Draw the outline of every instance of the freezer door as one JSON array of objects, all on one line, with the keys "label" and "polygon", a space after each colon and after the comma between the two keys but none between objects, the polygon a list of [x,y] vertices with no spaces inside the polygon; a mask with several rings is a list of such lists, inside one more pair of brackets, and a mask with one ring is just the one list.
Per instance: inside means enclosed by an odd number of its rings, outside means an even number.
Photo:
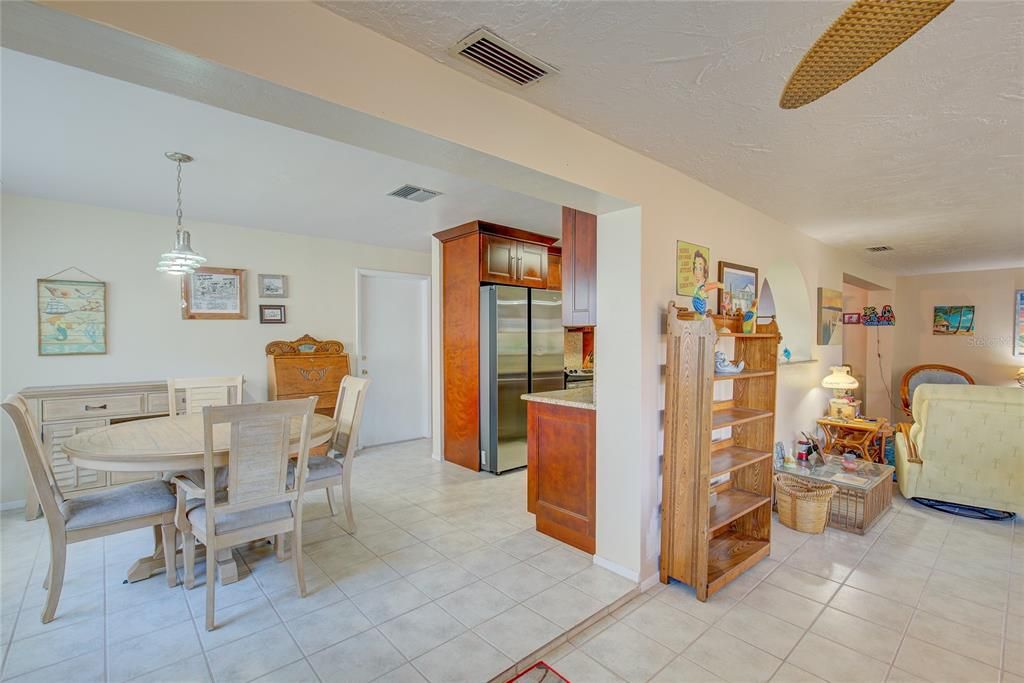
[{"label": "freezer door", "polygon": [[559,390],[564,388],[564,329],[562,323],[561,292],[535,289],[531,291],[530,313],[531,317],[531,392],[538,392]]}]

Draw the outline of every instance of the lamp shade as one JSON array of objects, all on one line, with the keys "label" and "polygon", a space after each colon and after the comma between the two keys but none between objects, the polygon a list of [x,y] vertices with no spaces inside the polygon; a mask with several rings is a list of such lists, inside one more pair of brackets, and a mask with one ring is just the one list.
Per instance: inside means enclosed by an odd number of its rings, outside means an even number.
[{"label": "lamp shade", "polygon": [[822,380],[821,385],[825,388],[836,390],[840,390],[853,389],[859,386],[858,380],[849,374],[849,368],[842,366],[831,366],[831,373]]}]

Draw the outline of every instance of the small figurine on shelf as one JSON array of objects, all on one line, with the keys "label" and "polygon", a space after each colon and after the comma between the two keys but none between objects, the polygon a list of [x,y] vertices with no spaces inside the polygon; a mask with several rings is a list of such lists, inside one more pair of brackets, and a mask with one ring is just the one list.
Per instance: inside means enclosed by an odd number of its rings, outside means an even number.
[{"label": "small figurine on shelf", "polygon": [[783,357],[787,363],[791,361],[792,356],[792,352],[788,347],[784,347],[782,353]]},{"label": "small figurine on shelf", "polygon": [[740,374],[744,369],[746,363],[742,360],[735,364],[730,361],[724,352],[720,351],[715,351],[715,370],[716,374],[731,375]]},{"label": "small figurine on shelf", "polygon": [[781,468],[785,463],[788,456],[786,452],[785,447],[782,441],[776,441],[774,449],[774,463],[776,469]]},{"label": "small figurine on shelf", "polygon": [[751,303],[750,308],[743,315],[743,334],[753,334],[756,330],[757,313],[758,299],[755,298]]}]

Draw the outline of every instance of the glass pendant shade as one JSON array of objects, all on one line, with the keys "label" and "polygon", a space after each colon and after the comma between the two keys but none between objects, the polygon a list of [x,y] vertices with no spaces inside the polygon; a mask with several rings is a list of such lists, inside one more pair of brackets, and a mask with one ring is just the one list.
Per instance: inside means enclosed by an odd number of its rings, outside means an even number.
[{"label": "glass pendant shade", "polygon": [[207,260],[191,248],[189,231],[180,228],[176,234],[175,246],[172,250],[162,255],[157,267],[157,271],[168,273],[191,274]]}]

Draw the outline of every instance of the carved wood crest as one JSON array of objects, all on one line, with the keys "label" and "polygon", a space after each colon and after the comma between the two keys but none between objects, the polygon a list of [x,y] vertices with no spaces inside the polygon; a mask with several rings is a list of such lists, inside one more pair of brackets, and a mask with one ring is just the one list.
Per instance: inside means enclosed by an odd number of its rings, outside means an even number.
[{"label": "carved wood crest", "polygon": [[265,346],[266,355],[283,355],[317,353],[330,354],[344,354],[344,344],[337,340],[319,340],[307,334],[293,341],[281,340],[272,341]]}]

